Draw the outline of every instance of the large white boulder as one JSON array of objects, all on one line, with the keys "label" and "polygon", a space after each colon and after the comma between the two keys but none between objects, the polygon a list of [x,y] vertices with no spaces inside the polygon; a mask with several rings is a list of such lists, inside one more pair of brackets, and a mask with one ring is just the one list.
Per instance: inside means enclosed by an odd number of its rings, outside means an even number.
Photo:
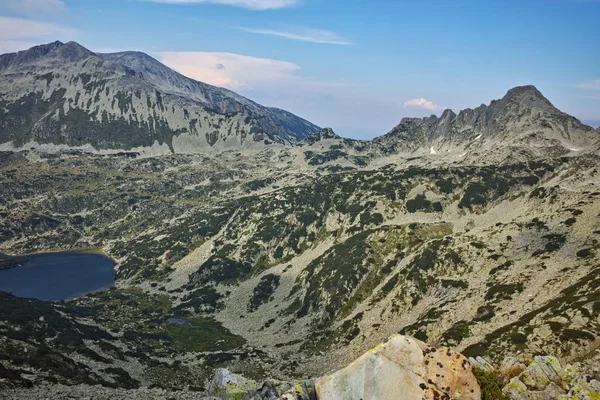
[{"label": "large white boulder", "polygon": [[480,400],[480,388],[471,370],[471,366],[467,359],[459,353],[443,348],[436,349],[412,337],[397,335],[366,353],[347,367],[323,378],[316,383],[317,396],[319,400],[439,400],[447,399],[468,400]]}]

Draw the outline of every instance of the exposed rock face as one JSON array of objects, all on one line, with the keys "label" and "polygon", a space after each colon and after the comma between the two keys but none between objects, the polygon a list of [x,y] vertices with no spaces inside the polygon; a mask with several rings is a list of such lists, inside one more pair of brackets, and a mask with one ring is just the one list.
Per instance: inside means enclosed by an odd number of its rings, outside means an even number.
[{"label": "exposed rock face", "polygon": [[288,383],[276,380],[268,380],[260,384],[254,381],[221,368],[217,370],[209,389],[209,395],[216,399],[223,400],[316,400],[315,396],[313,383],[309,381]]},{"label": "exposed rock face", "polygon": [[425,118],[405,118],[389,133],[375,140],[386,147],[386,151],[397,152],[419,152],[441,156],[454,156],[463,159],[472,160],[484,158],[501,160],[553,156],[589,150],[598,143],[599,136],[597,131],[555,108],[534,86],[524,86],[511,89],[502,99],[493,101],[488,105],[482,105],[474,109],[466,109],[457,114],[447,109],[439,118],[435,115]]},{"label": "exposed rock face", "polygon": [[317,131],[318,127],[286,111],[262,106],[233,92],[184,77],[144,53],[128,52],[113,54],[96,54],[76,43],[55,42],[25,51],[0,56],[0,106],[4,111],[0,116],[0,143],[12,143],[17,149],[26,144],[49,144],[75,147],[92,146],[96,149],[127,149],[156,146],[155,152],[208,152],[213,148],[237,147],[268,143],[294,143]]},{"label": "exposed rock face", "polygon": [[504,393],[512,400],[551,400],[555,399],[562,400],[591,400],[600,398],[600,377],[591,375],[593,373],[580,364],[562,366],[557,358],[550,356],[537,356],[531,364],[517,377],[513,378],[509,384],[504,388]]},{"label": "exposed rock face", "polygon": [[337,400],[341,399],[352,400],[368,399],[389,400],[451,399],[465,399],[476,400],[480,399],[480,390],[467,358],[446,348],[437,349],[410,337],[398,335],[366,353],[347,367],[316,382],[318,400]]},{"label": "exposed rock face", "polygon": [[[470,358],[469,360],[474,367],[488,372],[506,382],[502,390],[506,399],[511,400],[591,400],[600,399],[600,352],[596,351],[594,355],[588,355],[587,361],[570,364],[562,364],[555,356],[535,356],[528,365],[524,363],[525,355],[509,356],[505,358],[498,369],[483,357]],[[482,386],[482,394],[490,389]]]}]

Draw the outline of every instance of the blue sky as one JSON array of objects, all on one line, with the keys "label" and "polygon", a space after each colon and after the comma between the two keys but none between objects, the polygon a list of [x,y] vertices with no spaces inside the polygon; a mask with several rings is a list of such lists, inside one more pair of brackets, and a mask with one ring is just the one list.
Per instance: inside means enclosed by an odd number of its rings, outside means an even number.
[{"label": "blue sky", "polygon": [[14,51],[55,39],[74,40],[95,51],[141,50],[148,53],[184,74],[206,82],[227,87],[263,104],[287,109],[321,126],[331,126],[344,137],[371,138],[387,132],[405,116],[423,116],[440,113],[446,107],[456,111],[477,106],[503,96],[512,86],[534,84],[558,107],[595,127],[600,125],[600,0],[369,0],[102,0],[0,0],[0,52]]}]

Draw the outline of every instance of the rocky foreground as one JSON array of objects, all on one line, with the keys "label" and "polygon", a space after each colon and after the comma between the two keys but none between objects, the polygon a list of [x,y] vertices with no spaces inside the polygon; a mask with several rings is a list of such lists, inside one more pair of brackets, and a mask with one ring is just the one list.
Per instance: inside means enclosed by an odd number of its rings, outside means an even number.
[{"label": "rocky foreground", "polygon": [[498,369],[482,357],[468,359],[461,354],[445,347],[436,348],[409,336],[396,335],[367,352],[345,368],[317,379],[300,381],[284,382],[270,379],[260,383],[224,369],[218,369],[211,381],[206,384],[208,393],[189,391],[169,391],[158,388],[143,388],[128,390],[85,385],[69,386],[63,385],[39,386],[32,389],[7,390],[2,393],[2,398],[7,400],[36,399],[79,399],[100,400],[133,399],[188,399],[211,400],[360,400],[364,399],[391,400],[441,400],[445,399],[478,400],[600,400],[600,351],[596,351],[586,362],[563,364],[553,356],[535,356],[529,364],[525,363],[528,356],[507,357]]}]

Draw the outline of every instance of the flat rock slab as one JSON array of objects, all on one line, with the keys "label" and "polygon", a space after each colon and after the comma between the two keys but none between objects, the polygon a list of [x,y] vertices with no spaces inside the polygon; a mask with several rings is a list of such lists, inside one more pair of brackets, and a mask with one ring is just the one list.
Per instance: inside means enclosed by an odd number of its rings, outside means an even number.
[{"label": "flat rock slab", "polygon": [[366,353],[347,367],[323,378],[316,383],[317,396],[319,400],[440,400],[448,399],[481,400],[480,389],[468,361],[463,355],[445,348],[436,349],[412,337],[397,335]]}]

